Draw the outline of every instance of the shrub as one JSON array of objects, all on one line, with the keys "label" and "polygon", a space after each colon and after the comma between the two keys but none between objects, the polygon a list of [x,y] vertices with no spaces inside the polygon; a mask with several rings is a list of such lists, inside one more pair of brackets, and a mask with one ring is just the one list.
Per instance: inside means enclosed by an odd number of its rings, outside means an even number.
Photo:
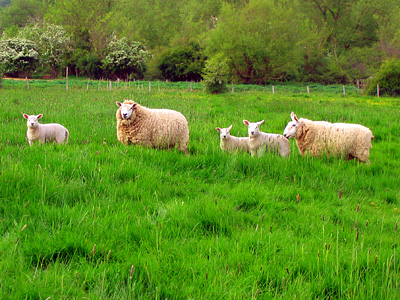
[{"label": "shrub", "polygon": [[205,67],[203,75],[203,83],[207,91],[214,94],[219,93],[224,93],[227,89],[226,85],[228,82],[229,70],[227,61],[222,55],[218,55],[208,60]]},{"label": "shrub", "polygon": [[13,38],[6,40],[0,41],[0,62],[1,68],[0,72],[7,74],[11,76],[21,77],[30,76],[31,72],[35,69],[39,61],[38,58],[38,53],[35,49],[35,45],[33,41],[25,39],[19,38]]},{"label": "shrub", "polygon": [[377,85],[379,84],[379,90],[381,95],[392,96],[400,96],[400,59],[389,59],[384,61],[380,68],[372,79],[368,82],[367,89],[366,88],[367,93],[371,95],[375,95],[377,91],[376,90]]},{"label": "shrub", "polygon": [[202,74],[205,64],[206,57],[202,52],[202,50],[198,44],[193,43],[188,46],[183,46],[172,50],[163,55],[161,59],[159,64],[159,68],[161,71],[164,78],[173,81],[200,81],[202,78]]}]

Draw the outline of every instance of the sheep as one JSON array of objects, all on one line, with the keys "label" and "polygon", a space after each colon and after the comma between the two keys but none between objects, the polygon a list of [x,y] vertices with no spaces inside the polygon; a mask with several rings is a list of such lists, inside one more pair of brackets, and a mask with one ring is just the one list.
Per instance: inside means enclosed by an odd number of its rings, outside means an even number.
[{"label": "sheep", "polygon": [[314,156],[318,157],[325,153],[327,156],[340,157],[350,160],[354,158],[361,162],[369,163],[370,148],[372,147],[371,141],[374,137],[372,131],[368,128],[358,124],[340,123],[332,123],[325,121],[313,121],[302,118],[298,119],[296,115],[292,111],[291,116],[292,121],[289,122],[284,130],[284,135],[287,139],[294,137],[296,141],[299,151],[302,156],[307,152]]},{"label": "sheep", "polygon": [[248,128],[249,140],[250,152],[252,156],[262,154],[267,150],[271,152],[277,152],[283,157],[288,157],[290,154],[290,144],[288,140],[283,135],[270,133],[261,132],[259,129],[259,126],[264,123],[264,120],[258,122],[252,123],[244,119],[243,122]]},{"label": "sheep", "polygon": [[188,123],[183,114],[174,110],[164,109],[153,109],[147,108],[131,100],[125,100],[123,103],[116,101],[116,103],[119,108],[116,113],[117,125],[117,137],[120,142],[125,145],[131,144],[144,146],[153,148],[164,149],[177,147],[177,149],[187,154],[188,152],[187,148],[189,139],[189,132]]},{"label": "sheep", "polygon": [[222,128],[216,127],[216,131],[220,132],[220,146],[221,150],[226,151],[230,151],[232,152],[236,150],[244,151],[248,152],[250,151],[249,142],[249,137],[238,137],[230,135],[230,129],[231,131],[233,125],[231,125],[227,128]]},{"label": "sheep", "polygon": [[34,115],[28,115],[23,112],[23,116],[27,121],[27,137],[29,145],[32,146],[36,140],[37,141],[42,144],[48,142],[56,142],[57,144],[68,143],[69,132],[68,129],[61,125],[56,123],[43,124],[39,124],[38,120],[42,118],[44,114]]}]

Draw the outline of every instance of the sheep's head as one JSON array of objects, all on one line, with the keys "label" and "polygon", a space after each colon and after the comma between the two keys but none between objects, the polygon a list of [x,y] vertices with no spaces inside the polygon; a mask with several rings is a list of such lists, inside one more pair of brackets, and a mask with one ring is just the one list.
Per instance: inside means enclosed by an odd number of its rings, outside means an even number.
[{"label": "sheep's head", "polygon": [[264,120],[258,122],[252,123],[246,120],[243,120],[243,122],[247,127],[248,125],[248,133],[249,137],[254,137],[256,136],[260,133],[259,126],[264,123]]},{"label": "sheep's head", "polygon": [[223,139],[228,139],[230,136],[230,131],[232,127],[232,125],[231,125],[227,128],[222,128],[216,127],[216,130],[220,132],[220,138]]},{"label": "sheep's head", "polygon": [[32,128],[36,128],[39,124],[38,120],[41,118],[42,118],[43,114],[35,115],[29,115],[22,113],[24,114],[22,114],[25,119],[27,119],[27,127]]},{"label": "sheep's head", "polygon": [[120,114],[122,119],[128,119],[131,117],[132,113],[137,105],[137,103],[123,103],[116,101],[117,106],[121,107],[120,108]]},{"label": "sheep's head", "polygon": [[288,123],[284,130],[283,135],[288,139],[296,136],[297,129],[300,124],[301,126],[301,122],[298,119],[296,115],[292,111],[291,116],[292,121],[288,122]]}]

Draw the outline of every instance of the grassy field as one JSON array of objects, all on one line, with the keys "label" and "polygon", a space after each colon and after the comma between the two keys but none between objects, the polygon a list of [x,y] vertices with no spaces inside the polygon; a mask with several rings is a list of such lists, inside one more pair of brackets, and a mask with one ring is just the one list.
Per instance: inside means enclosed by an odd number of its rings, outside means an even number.
[{"label": "grassy field", "polygon": [[[1,133],[0,214],[0,299],[329,299],[400,299],[399,231],[400,126],[399,99],[367,97],[348,86],[348,96],[343,96],[342,87],[312,87],[310,95],[303,86],[277,86],[273,95],[270,87],[237,86],[234,94],[207,95],[197,83],[191,92],[188,84],[153,84],[151,93],[148,87],[121,85],[110,90],[94,82],[87,90],[87,82],[72,83],[68,93],[62,83],[31,82],[29,91],[24,83],[5,80],[1,89],[0,114]],[[270,153],[260,158],[243,153],[225,154],[219,148],[219,134],[214,128],[233,126],[232,135],[245,136],[248,130],[241,120],[257,121],[266,119],[261,128],[264,132],[282,133],[292,111],[309,119],[363,124],[372,130],[375,137],[370,157],[371,165],[331,158],[300,157],[294,139],[289,160]],[[190,129],[189,156],[176,151],[163,151],[123,145],[116,138],[115,100],[133,99],[148,107],[177,109],[187,117]],[[26,123],[21,112],[29,114],[43,113],[42,123],[59,122],[70,130],[69,145],[48,145],[29,147],[26,138]]]}]

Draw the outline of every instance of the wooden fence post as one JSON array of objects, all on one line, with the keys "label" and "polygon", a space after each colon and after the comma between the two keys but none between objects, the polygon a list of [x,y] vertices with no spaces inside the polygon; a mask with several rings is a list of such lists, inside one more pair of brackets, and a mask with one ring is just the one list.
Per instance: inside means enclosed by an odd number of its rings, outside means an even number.
[{"label": "wooden fence post", "polygon": [[343,85],[343,92],[344,96],[346,96],[346,92],[345,85]]},{"label": "wooden fence post", "polygon": [[29,82],[28,76],[27,78],[26,76],[27,87],[28,91],[30,89]]},{"label": "wooden fence post", "polygon": [[380,93],[379,84],[377,86],[377,97],[380,97]]},{"label": "wooden fence post", "polygon": [[273,84],[272,86],[272,91],[273,95],[275,93],[275,89]]},{"label": "wooden fence post", "polygon": [[67,65],[66,70],[66,90],[67,92],[69,88],[68,83],[68,73],[69,69]]},{"label": "wooden fence post", "polygon": [[310,94],[310,90],[309,86],[307,86],[307,90],[308,96]]},{"label": "wooden fence post", "polygon": [[149,81],[149,92],[151,92],[151,81]]}]

